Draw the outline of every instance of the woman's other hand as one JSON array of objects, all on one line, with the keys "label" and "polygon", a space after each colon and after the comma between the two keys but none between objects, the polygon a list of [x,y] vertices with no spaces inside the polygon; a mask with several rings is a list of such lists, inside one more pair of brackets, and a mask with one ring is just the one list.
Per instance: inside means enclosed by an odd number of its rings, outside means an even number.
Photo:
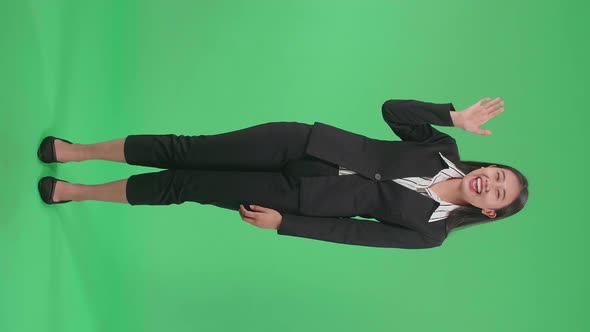
[{"label": "woman's other hand", "polygon": [[282,220],[282,215],[277,211],[272,209],[259,206],[255,205],[250,205],[250,208],[255,211],[249,211],[240,203],[239,211],[241,218],[245,221],[253,225],[261,228],[270,229],[278,229]]},{"label": "woman's other hand", "polygon": [[[487,97],[480,100],[466,109],[460,112],[451,112],[452,119],[455,126],[462,128],[466,131],[482,135],[490,135],[493,133],[489,130],[479,128],[492,118],[504,111],[503,106],[505,102],[498,97],[492,101],[491,98]],[[485,106],[481,104],[486,103]]]}]

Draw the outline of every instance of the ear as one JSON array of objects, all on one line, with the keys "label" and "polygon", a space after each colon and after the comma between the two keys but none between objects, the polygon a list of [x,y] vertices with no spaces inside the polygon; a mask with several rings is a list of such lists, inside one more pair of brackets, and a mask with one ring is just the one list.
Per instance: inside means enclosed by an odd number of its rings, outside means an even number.
[{"label": "ear", "polygon": [[483,214],[489,217],[490,218],[494,218],[496,217],[496,213],[495,210],[483,209],[482,210],[482,214]]}]

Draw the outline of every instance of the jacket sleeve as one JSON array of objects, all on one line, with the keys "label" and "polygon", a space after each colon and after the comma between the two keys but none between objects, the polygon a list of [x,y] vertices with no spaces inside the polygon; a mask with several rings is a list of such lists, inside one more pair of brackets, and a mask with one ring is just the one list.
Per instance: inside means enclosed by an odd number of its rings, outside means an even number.
[{"label": "jacket sleeve", "polygon": [[383,103],[382,110],[382,116],[385,121],[398,137],[405,141],[412,141],[428,143],[441,142],[445,141],[454,142],[452,137],[433,128],[431,124],[443,126],[454,126],[449,111],[456,111],[452,103],[437,104],[413,100],[399,100],[391,99]]},{"label": "jacket sleeve", "polygon": [[398,225],[361,219],[338,217],[314,217],[286,214],[282,214],[283,218],[276,234],[293,236],[352,245],[393,248],[412,249],[428,248],[440,246],[443,241],[430,238],[418,232]]}]

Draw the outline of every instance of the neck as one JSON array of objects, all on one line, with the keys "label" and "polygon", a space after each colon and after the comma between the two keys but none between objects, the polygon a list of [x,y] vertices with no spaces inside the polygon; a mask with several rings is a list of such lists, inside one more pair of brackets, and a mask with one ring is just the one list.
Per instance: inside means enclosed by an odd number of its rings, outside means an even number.
[{"label": "neck", "polygon": [[435,184],[432,188],[439,197],[443,200],[450,203],[457,205],[468,205],[467,201],[463,198],[461,188],[461,179],[457,178],[452,178]]}]

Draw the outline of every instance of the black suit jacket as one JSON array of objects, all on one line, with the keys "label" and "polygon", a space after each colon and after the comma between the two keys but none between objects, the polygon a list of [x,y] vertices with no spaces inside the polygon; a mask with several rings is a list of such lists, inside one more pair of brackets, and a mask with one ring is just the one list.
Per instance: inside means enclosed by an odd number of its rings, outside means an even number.
[{"label": "black suit jacket", "polygon": [[[446,219],[428,223],[429,218],[440,204],[426,196],[395,183],[392,179],[414,176],[435,176],[440,170],[448,167],[438,152],[453,162],[461,160],[455,140],[450,136],[435,129],[430,125],[453,126],[449,111],[455,111],[452,103],[438,104],[413,100],[387,100],[382,107],[382,114],[385,121],[402,141],[392,141],[373,139],[319,122],[314,123],[305,152],[322,160],[345,167],[357,173],[352,175],[307,177],[301,178],[299,215],[282,213],[283,218],[276,234],[294,236],[354,245],[414,249],[440,246],[446,238]],[[351,218],[355,216],[375,219],[379,221]]]}]

